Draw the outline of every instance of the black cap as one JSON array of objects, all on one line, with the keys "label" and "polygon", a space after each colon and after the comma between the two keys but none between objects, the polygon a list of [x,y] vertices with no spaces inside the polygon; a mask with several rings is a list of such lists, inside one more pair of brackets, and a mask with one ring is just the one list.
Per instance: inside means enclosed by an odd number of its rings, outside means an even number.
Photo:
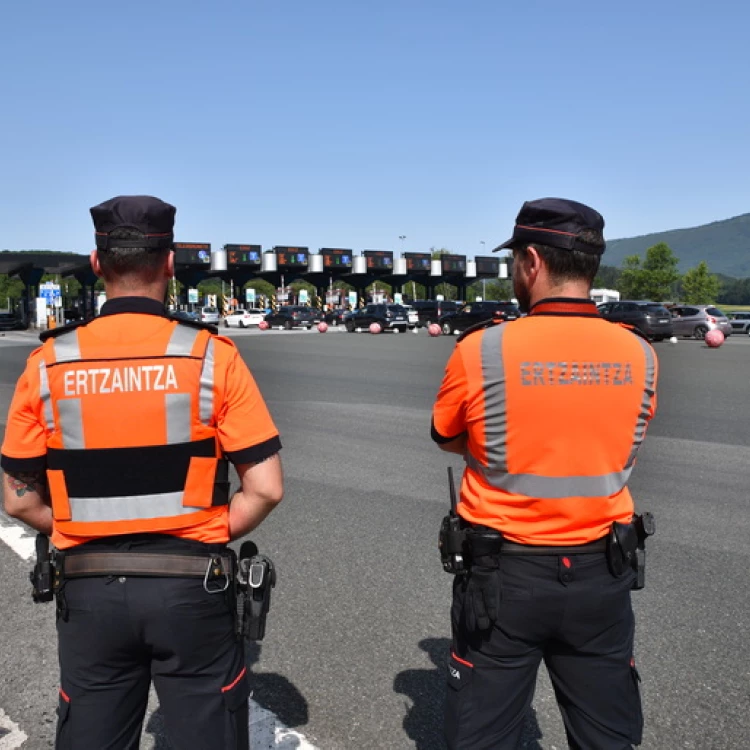
[{"label": "black cap", "polygon": [[536,242],[544,245],[567,250],[577,250],[588,253],[600,255],[605,251],[605,242],[591,244],[580,239],[579,235],[584,230],[591,230],[602,233],[604,226],[604,219],[597,211],[583,204],[570,200],[558,198],[544,198],[524,203],[517,217],[512,238],[495,248],[493,252],[503,249]]},{"label": "black cap", "polygon": [[90,209],[95,229],[97,250],[106,250],[110,247],[109,235],[114,229],[125,228],[136,230],[144,234],[144,239],[114,240],[111,246],[124,247],[147,247],[153,249],[172,248],[174,238],[173,231],[176,207],[150,196],[118,196]]}]

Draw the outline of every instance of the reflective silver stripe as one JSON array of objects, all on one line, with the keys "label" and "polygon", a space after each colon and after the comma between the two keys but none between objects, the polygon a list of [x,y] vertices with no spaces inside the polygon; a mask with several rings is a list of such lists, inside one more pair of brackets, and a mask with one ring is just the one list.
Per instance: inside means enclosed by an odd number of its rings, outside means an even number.
[{"label": "reflective silver stripe", "polygon": [[543,499],[563,499],[571,497],[607,497],[621,491],[625,486],[632,470],[630,467],[609,474],[593,476],[568,476],[556,477],[525,474],[511,474],[483,467],[473,455],[467,454],[466,463],[473,470],[482,475],[487,483],[496,488],[512,493]]},{"label": "reflective silver stripe", "polygon": [[502,343],[506,326],[498,325],[484,331],[481,346],[481,361],[485,407],[485,445],[488,467],[501,472],[507,471],[507,406],[506,383],[502,353]]},{"label": "reflective silver stripe", "polygon": [[165,397],[166,423],[166,444],[188,443],[191,439],[191,393],[166,393]]},{"label": "reflective silver stripe", "polygon": [[632,448],[625,467],[631,468],[634,464],[636,455],[644,439],[652,406],[655,393],[655,356],[652,347],[645,341],[639,337],[636,337],[644,352],[646,363],[646,370],[643,397],[634,435]]},{"label": "reflective silver stripe", "polygon": [[81,356],[77,330],[73,330],[65,333],[56,338],[52,339],[56,362],[67,362],[80,360]]},{"label": "reflective silver stripe", "polygon": [[183,492],[173,492],[151,495],[102,497],[92,498],[69,498],[71,513],[71,522],[113,522],[131,520],[143,520],[183,515],[197,512],[202,509],[182,506]]},{"label": "reflective silver stripe", "polygon": [[40,400],[42,404],[42,408],[46,426],[49,431],[53,431],[55,427],[51,402],[48,377],[46,363],[42,360],[39,365]]},{"label": "reflective silver stripe", "polygon": [[174,330],[170,338],[166,351],[166,356],[188,356],[192,353],[193,347],[201,331],[184,325],[176,324]]},{"label": "reflective silver stripe", "polygon": [[85,441],[84,428],[82,414],[82,404],[80,398],[70,398],[56,401],[58,411],[63,448],[68,449],[81,449],[85,448]]},{"label": "reflective silver stripe", "polygon": [[200,419],[203,424],[210,424],[213,416],[213,397],[215,360],[214,359],[214,339],[210,338],[206,347],[200,379],[200,390],[199,403]]}]

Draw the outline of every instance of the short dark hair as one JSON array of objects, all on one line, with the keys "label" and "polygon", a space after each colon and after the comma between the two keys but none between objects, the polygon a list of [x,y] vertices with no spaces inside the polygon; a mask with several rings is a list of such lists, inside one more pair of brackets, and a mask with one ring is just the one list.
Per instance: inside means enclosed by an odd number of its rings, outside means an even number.
[{"label": "short dark hair", "polygon": [[[528,246],[534,247],[537,251],[547,267],[552,281],[556,282],[573,281],[585,281],[591,285],[597,275],[601,261],[601,251],[589,253],[578,250],[565,250],[533,242],[528,242],[514,247],[514,251],[525,253]],[[579,239],[597,249],[605,247],[604,239],[601,232],[586,229],[579,232]]]},{"label": "short dark hair", "polygon": [[116,228],[109,233],[110,247],[106,250],[99,250],[98,255],[100,267],[105,280],[129,276],[136,276],[146,281],[150,280],[162,265],[170,248],[162,249],[145,248],[145,241],[143,247],[118,247],[115,240],[134,240],[145,239],[144,233],[134,229]]}]

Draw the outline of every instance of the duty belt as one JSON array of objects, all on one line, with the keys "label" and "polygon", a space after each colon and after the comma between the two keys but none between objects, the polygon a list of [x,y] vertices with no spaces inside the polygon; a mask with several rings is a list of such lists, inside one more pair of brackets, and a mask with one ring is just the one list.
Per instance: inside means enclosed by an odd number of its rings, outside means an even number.
[{"label": "duty belt", "polygon": [[577,554],[600,554],[606,552],[607,539],[604,537],[582,545],[552,546],[526,545],[508,541],[499,532],[486,528],[470,526],[467,529],[467,544],[472,558],[489,555],[538,556],[572,555]]},{"label": "duty belt", "polygon": [[232,577],[234,569],[233,557],[225,552],[216,554],[190,555],[165,553],[105,552],[88,552],[62,556],[62,578],[73,578],[108,576],[183,577],[209,579],[221,577],[228,579]]}]

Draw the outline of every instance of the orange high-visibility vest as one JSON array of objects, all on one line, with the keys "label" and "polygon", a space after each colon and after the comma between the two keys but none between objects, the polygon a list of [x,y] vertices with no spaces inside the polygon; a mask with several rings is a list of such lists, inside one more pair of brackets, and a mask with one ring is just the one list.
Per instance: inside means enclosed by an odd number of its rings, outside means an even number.
[{"label": "orange high-visibility vest", "polygon": [[225,512],[228,501],[227,464],[221,457],[214,414],[214,342],[210,332],[174,322],[157,331],[146,327],[147,335],[136,344],[115,345],[97,336],[84,325],[44,341],[39,369],[40,397],[48,430],[47,473],[55,527],[64,534],[89,538],[131,533],[173,531],[207,522]]},{"label": "orange high-visibility vest", "polygon": [[649,342],[596,316],[533,315],[470,334],[458,344],[447,366],[446,376],[433,411],[433,427],[443,439],[467,432],[467,453],[458,512],[465,520],[497,529],[513,542],[557,546],[582,544],[604,536],[614,521],[629,522],[633,512],[633,500],[626,485],[655,406],[657,360]]}]

